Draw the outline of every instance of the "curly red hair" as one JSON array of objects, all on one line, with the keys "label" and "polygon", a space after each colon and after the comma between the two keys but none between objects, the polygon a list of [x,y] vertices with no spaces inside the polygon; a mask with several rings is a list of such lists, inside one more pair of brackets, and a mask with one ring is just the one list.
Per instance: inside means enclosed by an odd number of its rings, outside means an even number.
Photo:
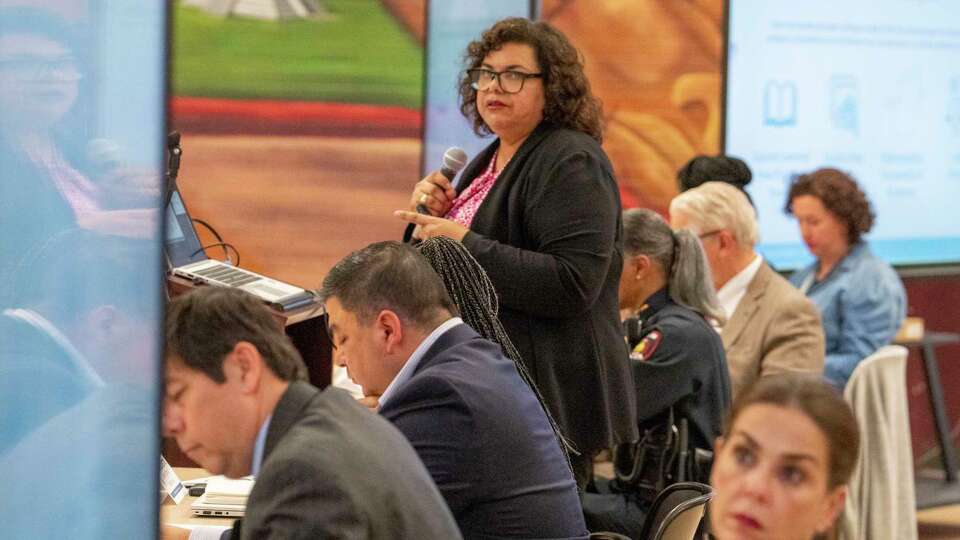
[{"label": "curly red hair", "polygon": [[822,168],[809,173],[796,176],[791,182],[784,210],[788,215],[792,215],[792,204],[795,198],[806,195],[818,198],[826,209],[847,225],[848,241],[850,245],[857,244],[862,236],[871,230],[876,217],[871,204],[865,193],[849,174],[834,168]]}]

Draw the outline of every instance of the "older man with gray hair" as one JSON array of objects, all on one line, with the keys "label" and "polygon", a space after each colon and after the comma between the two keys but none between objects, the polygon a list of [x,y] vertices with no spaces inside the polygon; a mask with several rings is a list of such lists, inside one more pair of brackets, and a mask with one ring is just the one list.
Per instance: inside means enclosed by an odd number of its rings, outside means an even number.
[{"label": "older man with gray hair", "polygon": [[671,225],[676,229],[688,229],[699,236],[709,263],[720,303],[727,316],[727,322],[720,331],[731,375],[733,397],[761,376],[790,371],[822,374],[824,362],[825,344],[818,310],[806,297],[768,266],[754,248],[758,238],[756,212],[743,192],[731,185],[720,182],[708,182],[677,195],[670,204]]}]

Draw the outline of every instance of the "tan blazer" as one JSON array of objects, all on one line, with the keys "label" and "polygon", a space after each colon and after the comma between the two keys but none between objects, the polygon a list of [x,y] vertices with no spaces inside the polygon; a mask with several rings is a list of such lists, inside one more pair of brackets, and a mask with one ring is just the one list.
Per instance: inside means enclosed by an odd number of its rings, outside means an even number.
[{"label": "tan blazer", "polygon": [[762,264],[736,309],[723,328],[721,335],[727,358],[733,397],[759,377],[781,372],[806,372],[822,374],[825,354],[825,342],[820,317],[816,307],[798,290],[766,264]]}]

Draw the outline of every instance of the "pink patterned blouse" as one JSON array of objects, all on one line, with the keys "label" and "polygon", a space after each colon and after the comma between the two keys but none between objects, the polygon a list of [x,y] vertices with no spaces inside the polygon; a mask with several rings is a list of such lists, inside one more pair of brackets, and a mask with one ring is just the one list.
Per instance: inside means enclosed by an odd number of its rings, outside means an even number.
[{"label": "pink patterned blouse", "polygon": [[100,191],[97,185],[67,163],[63,156],[56,150],[52,156],[45,157],[27,147],[26,152],[33,163],[48,173],[53,183],[73,210],[78,219],[82,214],[94,212],[101,209],[99,201]]},{"label": "pink patterned blouse", "polygon": [[500,172],[494,169],[499,152],[495,152],[486,170],[469,185],[467,189],[462,192],[457,196],[445,217],[462,225],[469,228],[478,209],[493,186]]}]

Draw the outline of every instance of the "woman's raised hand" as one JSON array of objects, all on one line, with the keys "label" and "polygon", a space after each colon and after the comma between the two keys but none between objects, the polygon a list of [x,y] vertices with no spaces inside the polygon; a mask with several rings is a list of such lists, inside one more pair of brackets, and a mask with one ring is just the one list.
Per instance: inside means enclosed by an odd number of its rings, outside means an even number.
[{"label": "woman's raised hand", "polygon": [[416,184],[410,199],[410,211],[416,211],[417,206],[421,204],[425,206],[433,216],[443,216],[448,212],[456,196],[456,192],[448,179],[438,171],[434,171]]}]

